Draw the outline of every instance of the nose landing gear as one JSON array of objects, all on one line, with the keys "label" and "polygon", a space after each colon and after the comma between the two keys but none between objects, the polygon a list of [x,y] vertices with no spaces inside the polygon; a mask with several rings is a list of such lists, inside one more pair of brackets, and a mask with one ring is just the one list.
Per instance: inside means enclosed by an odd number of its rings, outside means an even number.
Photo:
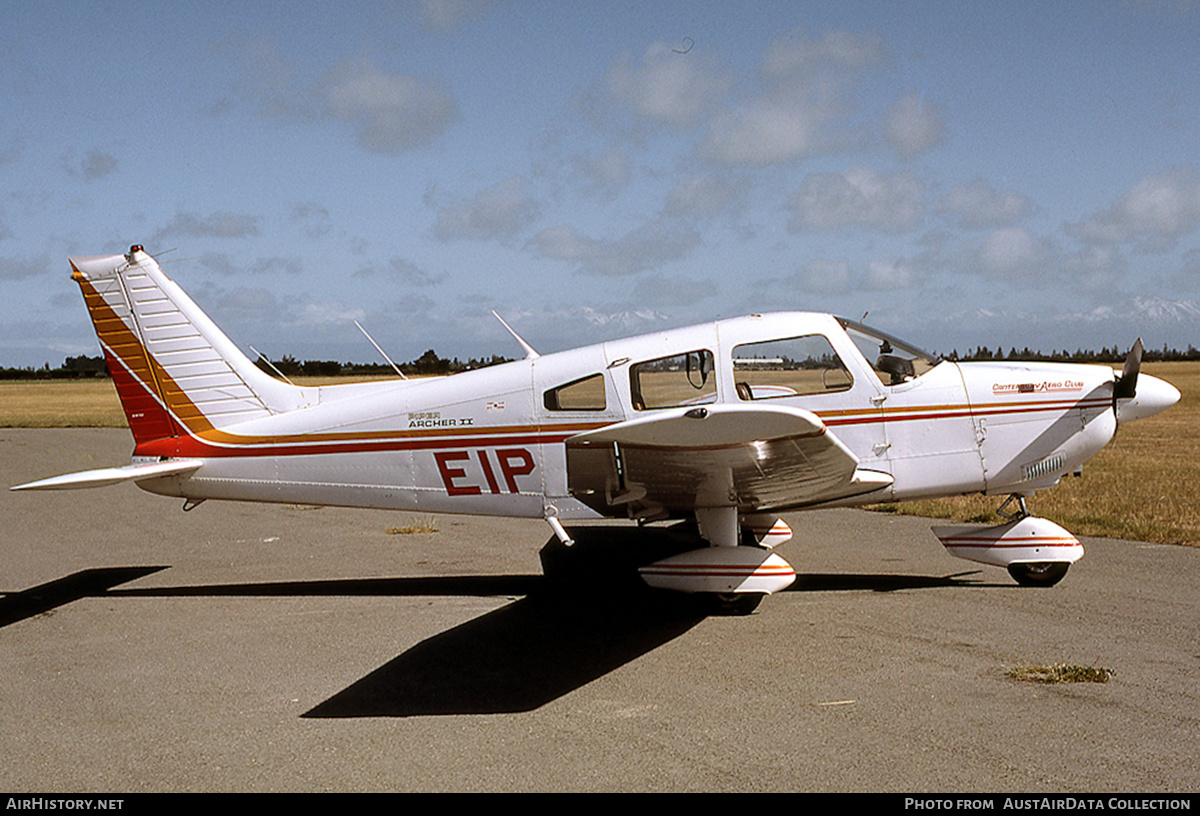
[{"label": "nose landing gear", "polygon": [[[1023,495],[1013,494],[1008,497],[997,512],[1009,521],[994,527],[934,527],[933,532],[952,555],[972,561],[1004,567],[1020,586],[1047,587],[1057,584],[1067,574],[1070,564],[1084,555],[1082,545],[1072,534],[1052,521],[1030,515]],[[1018,506],[1015,511],[1007,512],[1005,508],[1014,503]]]}]

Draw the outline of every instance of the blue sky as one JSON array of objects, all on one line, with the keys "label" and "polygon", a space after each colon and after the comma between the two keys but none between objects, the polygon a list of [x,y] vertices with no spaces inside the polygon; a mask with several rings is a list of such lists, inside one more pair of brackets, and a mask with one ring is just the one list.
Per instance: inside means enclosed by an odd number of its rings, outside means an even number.
[{"label": "blue sky", "polygon": [[247,3],[8,2],[0,44],[0,365],[57,365],[65,356],[99,351],[65,258],[145,246],[238,344],[305,359],[375,360],[378,356],[352,324],[358,319],[396,360],[414,359],[431,346],[444,356],[521,355],[492,308],[542,352],[739,314],[794,308],[858,317],[930,349],[1128,347],[1139,334],[1150,347],[1200,345],[1200,11],[1193,2],[990,3],[446,2]]}]

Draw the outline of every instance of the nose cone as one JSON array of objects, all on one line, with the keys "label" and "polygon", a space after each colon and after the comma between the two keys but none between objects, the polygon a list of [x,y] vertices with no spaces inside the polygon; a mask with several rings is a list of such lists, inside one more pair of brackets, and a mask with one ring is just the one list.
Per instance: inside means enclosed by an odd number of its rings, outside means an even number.
[{"label": "nose cone", "polygon": [[1136,395],[1130,399],[1117,399],[1116,414],[1119,422],[1126,422],[1154,415],[1174,405],[1180,398],[1180,392],[1171,384],[1161,379],[1141,373],[1136,380]]}]

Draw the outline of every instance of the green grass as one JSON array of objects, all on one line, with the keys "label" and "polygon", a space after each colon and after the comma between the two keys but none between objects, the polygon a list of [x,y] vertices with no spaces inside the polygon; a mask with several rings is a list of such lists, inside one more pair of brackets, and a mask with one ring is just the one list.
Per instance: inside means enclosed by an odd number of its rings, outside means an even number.
[{"label": "green grass", "polygon": [[431,515],[420,517],[413,517],[408,519],[406,524],[400,526],[387,529],[385,532],[390,535],[406,535],[436,533],[438,529],[435,518]]},{"label": "green grass", "polygon": [[1012,667],[1008,672],[1008,676],[1015,680],[1045,684],[1079,683],[1083,682],[1096,683],[1107,683],[1113,673],[1112,669],[1085,666],[1061,664],[1024,666]]}]

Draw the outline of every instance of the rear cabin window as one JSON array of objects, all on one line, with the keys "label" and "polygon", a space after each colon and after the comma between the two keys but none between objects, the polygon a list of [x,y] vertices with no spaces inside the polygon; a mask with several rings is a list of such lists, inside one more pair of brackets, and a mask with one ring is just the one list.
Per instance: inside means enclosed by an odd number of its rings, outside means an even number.
[{"label": "rear cabin window", "polygon": [[645,410],[696,405],[714,402],[717,396],[713,353],[707,350],[699,350],[634,364],[630,368],[632,406],[638,410]]},{"label": "rear cabin window", "polygon": [[603,374],[598,373],[559,386],[544,393],[544,404],[547,410],[554,411],[603,411],[607,408]]},{"label": "rear cabin window", "polygon": [[853,384],[852,377],[824,335],[810,335],[799,337],[739,345],[733,350],[733,364],[737,394],[741,400],[753,400],[821,394],[848,390]]}]

